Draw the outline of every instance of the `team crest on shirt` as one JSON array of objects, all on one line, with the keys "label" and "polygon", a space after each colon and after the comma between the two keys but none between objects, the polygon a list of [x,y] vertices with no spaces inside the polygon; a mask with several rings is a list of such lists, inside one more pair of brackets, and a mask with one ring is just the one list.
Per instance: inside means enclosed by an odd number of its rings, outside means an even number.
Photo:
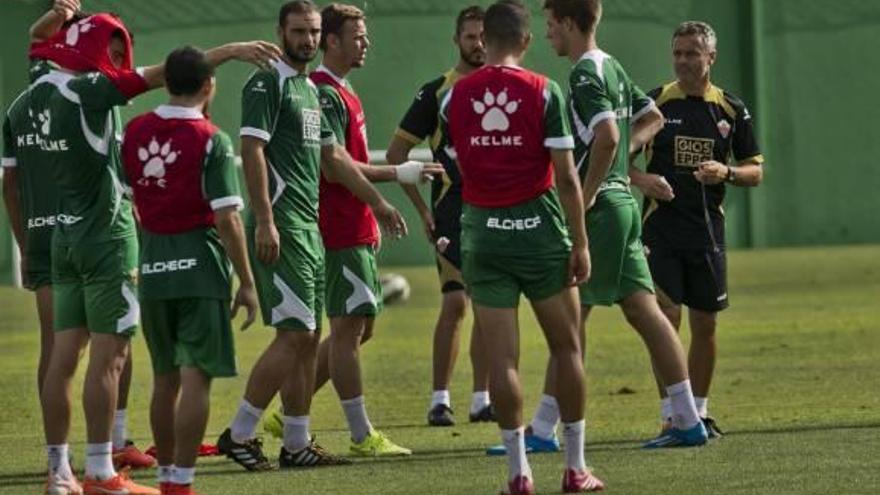
[{"label": "team crest on shirt", "polygon": [[495,95],[487,87],[482,98],[478,100],[471,99],[471,105],[474,112],[481,117],[480,124],[483,131],[492,134],[470,136],[470,145],[476,147],[516,147],[524,145],[522,135],[497,134],[507,132],[510,128],[510,116],[517,112],[520,104],[520,100],[511,100],[505,88]]},{"label": "team crest on shirt", "polygon": [[43,136],[48,137],[49,135],[51,123],[51,117],[50,110],[46,109],[41,112],[34,113],[32,109],[29,109],[28,112],[33,128],[39,131]]},{"label": "team crest on shirt", "polygon": [[495,96],[487,87],[482,100],[472,100],[472,105],[475,113],[482,116],[481,125],[484,131],[488,132],[499,131],[503,132],[509,129],[510,125],[508,117],[517,111],[519,106],[519,101],[508,101],[509,97],[505,88]]},{"label": "team crest on shirt", "polygon": [[50,138],[51,125],[52,117],[49,109],[35,111],[29,107],[28,112],[28,117],[32,128],[32,132],[16,135],[16,145],[21,148],[28,147],[35,147],[48,152],[57,152],[68,151],[69,147],[66,139],[58,139],[54,140]]},{"label": "team crest on shirt", "polygon": [[90,22],[91,18],[86,18],[70,26],[67,32],[65,41],[67,45],[72,46],[77,45],[81,35],[90,31],[95,26]]},{"label": "team crest on shirt", "polygon": [[146,186],[154,183],[161,188],[165,188],[167,184],[165,177],[166,173],[166,167],[175,163],[181,152],[172,149],[172,140],[170,139],[161,146],[154,136],[147,146],[138,148],[138,157],[144,167],[141,178],[137,181],[139,185]]},{"label": "team crest on shirt", "polygon": [[729,135],[732,128],[729,123],[725,120],[721,120],[717,125],[718,130],[722,137],[726,139]]}]

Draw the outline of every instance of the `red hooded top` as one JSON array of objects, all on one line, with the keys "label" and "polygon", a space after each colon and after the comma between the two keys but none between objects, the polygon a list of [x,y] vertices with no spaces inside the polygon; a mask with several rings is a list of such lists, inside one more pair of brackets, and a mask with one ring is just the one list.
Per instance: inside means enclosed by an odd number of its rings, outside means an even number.
[{"label": "red hooded top", "polygon": [[[147,90],[145,80],[134,70],[133,62],[132,37],[124,24],[115,14],[101,13],[77,21],[47,40],[33,43],[30,48],[29,57],[33,59],[42,59],[49,60],[68,70],[79,72],[99,71],[112,81],[122,93],[129,97],[133,97]],[[108,52],[108,47],[113,36],[116,32],[121,33],[124,44],[124,59],[120,68],[113,65]]]}]

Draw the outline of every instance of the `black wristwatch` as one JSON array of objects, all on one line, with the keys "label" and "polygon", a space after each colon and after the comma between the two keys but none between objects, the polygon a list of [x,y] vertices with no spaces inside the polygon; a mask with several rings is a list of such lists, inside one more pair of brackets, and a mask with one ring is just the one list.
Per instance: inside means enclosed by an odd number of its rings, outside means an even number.
[{"label": "black wristwatch", "polygon": [[736,179],[736,175],[734,167],[730,166],[727,166],[728,172],[727,170],[727,174],[724,181],[733,185]]}]

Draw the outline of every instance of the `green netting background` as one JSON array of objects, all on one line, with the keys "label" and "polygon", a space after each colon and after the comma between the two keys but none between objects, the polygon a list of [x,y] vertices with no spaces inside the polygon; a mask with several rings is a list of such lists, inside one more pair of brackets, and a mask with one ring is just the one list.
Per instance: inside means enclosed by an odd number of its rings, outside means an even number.
[{"label": "green netting background", "polygon": [[[764,185],[754,191],[734,190],[727,201],[729,240],[734,247],[880,242],[880,223],[874,218],[880,186],[880,168],[874,162],[880,151],[874,108],[876,88],[880,88],[880,53],[875,48],[880,36],[880,3],[875,0],[605,0],[605,15],[599,35],[601,47],[618,57],[646,90],[671,80],[670,32],[683,20],[698,19],[710,22],[719,34],[719,59],[712,77],[716,84],[742,97],[753,110],[767,161]],[[352,81],[363,98],[368,117],[371,149],[385,149],[397,122],[419,84],[434,77],[454,63],[456,54],[451,42],[455,13],[474,1],[448,0],[357,0],[352,3],[367,9],[372,44],[366,67],[352,74]],[[188,43],[207,48],[227,41],[260,38],[273,40],[279,0],[83,0],[86,10],[110,10],[122,15],[136,36],[136,63],[143,65],[159,62],[172,48]],[[0,97],[4,106],[26,85],[26,28],[50,3],[43,0],[2,0],[0,22]],[[238,93],[251,68],[233,62],[219,70],[219,90],[212,114],[221,127],[235,135],[239,116]],[[414,232],[408,240],[386,244],[382,257],[386,264],[430,263],[431,251],[421,237],[417,219],[395,186],[382,187],[406,211]],[[568,63],[552,55],[544,38],[544,21],[537,1],[533,1],[535,41],[525,64],[564,82]],[[11,242],[4,214],[0,227],[0,283],[10,281]],[[124,111],[129,117],[161,103],[165,94],[160,91],[142,97]]]}]

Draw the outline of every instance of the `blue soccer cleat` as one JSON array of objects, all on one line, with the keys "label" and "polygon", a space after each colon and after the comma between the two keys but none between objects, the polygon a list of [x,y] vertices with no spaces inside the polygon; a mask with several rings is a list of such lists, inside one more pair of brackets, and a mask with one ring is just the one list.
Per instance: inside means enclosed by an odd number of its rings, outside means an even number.
[{"label": "blue soccer cleat", "polygon": [[[524,438],[527,454],[540,453],[551,453],[561,451],[560,443],[557,436],[555,435],[549,439],[544,439],[533,434],[526,433]],[[501,456],[506,455],[506,448],[502,443],[488,448],[485,455],[494,456]]]},{"label": "blue soccer cleat", "polygon": [[708,438],[708,434],[702,421],[688,429],[684,430],[673,427],[665,430],[657,437],[643,444],[642,448],[649,449],[699,446],[706,443]]}]

